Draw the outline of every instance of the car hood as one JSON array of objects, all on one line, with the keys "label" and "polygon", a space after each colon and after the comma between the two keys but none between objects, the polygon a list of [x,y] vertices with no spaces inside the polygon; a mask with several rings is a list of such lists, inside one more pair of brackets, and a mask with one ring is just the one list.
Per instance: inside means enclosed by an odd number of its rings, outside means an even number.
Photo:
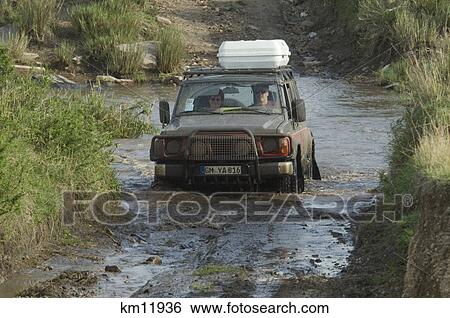
[{"label": "car hood", "polygon": [[281,133],[281,127],[284,122],[284,115],[280,114],[272,114],[268,115],[264,114],[256,114],[241,113],[237,114],[225,114],[191,115],[180,116],[173,119],[171,123],[163,130],[162,135],[189,135],[195,131],[204,130],[218,130],[222,129],[227,130],[241,130],[244,128],[249,130],[254,134],[274,134]]}]

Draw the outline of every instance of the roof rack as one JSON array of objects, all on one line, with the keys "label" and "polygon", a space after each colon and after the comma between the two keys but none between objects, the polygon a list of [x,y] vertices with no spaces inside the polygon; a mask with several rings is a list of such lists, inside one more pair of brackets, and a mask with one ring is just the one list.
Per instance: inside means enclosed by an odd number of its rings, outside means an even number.
[{"label": "roof rack", "polygon": [[255,69],[256,68],[250,69],[226,69],[218,67],[210,68],[206,68],[198,67],[189,69],[184,72],[184,78],[186,79],[211,75],[241,74],[269,74],[278,73],[282,74],[284,79],[293,79],[293,74],[291,66],[287,65],[288,66],[281,66],[276,68],[272,68],[262,69],[261,68]]}]

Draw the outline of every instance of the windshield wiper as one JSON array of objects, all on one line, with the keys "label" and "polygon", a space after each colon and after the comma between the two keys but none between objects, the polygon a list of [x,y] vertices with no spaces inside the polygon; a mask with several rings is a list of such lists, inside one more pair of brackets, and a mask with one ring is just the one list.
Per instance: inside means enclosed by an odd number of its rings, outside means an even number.
[{"label": "windshield wiper", "polygon": [[208,110],[203,110],[199,111],[185,111],[177,113],[177,117],[178,115],[189,114],[193,114],[191,115],[200,114],[222,114],[221,112]]},{"label": "windshield wiper", "polygon": [[272,112],[255,109],[248,107],[238,107],[236,108],[228,109],[224,112],[230,112],[239,111],[250,112],[257,113],[265,114],[269,115],[274,113]]}]

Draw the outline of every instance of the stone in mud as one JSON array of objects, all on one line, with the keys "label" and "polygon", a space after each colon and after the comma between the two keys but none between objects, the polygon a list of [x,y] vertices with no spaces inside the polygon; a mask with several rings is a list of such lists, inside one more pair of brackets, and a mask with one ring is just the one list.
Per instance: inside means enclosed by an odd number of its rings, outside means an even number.
[{"label": "stone in mud", "polygon": [[121,272],[120,268],[116,265],[109,265],[105,266],[105,268],[106,273],[107,272],[116,273],[121,273]]},{"label": "stone in mud", "polygon": [[171,23],[173,22],[169,19],[161,16],[156,16],[157,23],[158,22],[162,24],[169,25],[173,24]]},{"label": "stone in mud", "polygon": [[158,265],[162,265],[162,261],[160,257],[158,256],[152,256],[147,259],[147,260],[143,262],[143,264]]}]

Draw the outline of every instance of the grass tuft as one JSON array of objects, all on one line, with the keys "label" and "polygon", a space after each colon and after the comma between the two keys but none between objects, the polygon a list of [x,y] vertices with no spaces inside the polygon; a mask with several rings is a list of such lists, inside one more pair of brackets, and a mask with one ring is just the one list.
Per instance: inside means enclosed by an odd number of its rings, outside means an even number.
[{"label": "grass tuft", "polygon": [[55,49],[55,54],[58,61],[59,66],[63,68],[69,66],[73,65],[73,60],[72,60],[75,55],[75,53],[76,47],[72,44],[71,43],[66,41],[62,41],[59,46]]},{"label": "grass tuft", "polygon": [[22,31],[32,36],[37,42],[42,43],[50,36],[54,33],[52,31],[56,21],[58,12],[62,3],[58,0],[21,0],[17,2],[17,6],[16,8],[18,20],[18,24]]},{"label": "grass tuft", "polygon": [[157,48],[157,61],[158,67],[160,72],[165,73],[173,73],[179,70],[182,62],[186,55],[186,48],[182,34],[179,30],[173,27],[167,27],[169,28],[162,29],[157,36],[158,43]]}]

